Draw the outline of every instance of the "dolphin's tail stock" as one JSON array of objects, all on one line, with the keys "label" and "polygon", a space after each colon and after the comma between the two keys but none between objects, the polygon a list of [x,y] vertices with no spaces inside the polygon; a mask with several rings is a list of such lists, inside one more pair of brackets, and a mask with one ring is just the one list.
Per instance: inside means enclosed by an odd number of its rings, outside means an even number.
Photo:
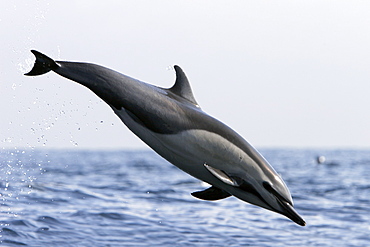
[{"label": "dolphin's tail stock", "polygon": [[36,59],[35,63],[31,71],[25,74],[25,75],[29,76],[33,76],[45,74],[51,70],[55,69],[59,67],[57,63],[52,59],[45,55],[35,50],[31,50],[31,52],[35,55]]}]

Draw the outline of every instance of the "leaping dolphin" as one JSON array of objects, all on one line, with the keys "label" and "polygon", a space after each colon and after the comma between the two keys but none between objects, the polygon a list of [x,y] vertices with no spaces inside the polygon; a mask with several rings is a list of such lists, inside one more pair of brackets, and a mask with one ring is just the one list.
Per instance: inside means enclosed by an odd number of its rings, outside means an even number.
[{"label": "leaping dolphin", "polygon": [[205,200],[219,200],[233,195],[241,200],[284,215],[303,227],[305,222],[294,209],[291,195],[283,180],[258,151],[232,129],[216,119],[203,112],[194,97],[187,77],[179,66],[174,66],[176,74],[175,85],[167,89],[145,83],[104,67],[95,64],[74,62],[56,61],[37,51],[31,50],[36,59],[33,69],[24,75],[31,76],[42,75],[52,70],[62,76],[77,82],[85,86],[106,102],[129,129],[161,156],[177,167],[191,175],[212,185],[211,187],[205,190],[192,193],[194,197]]}]

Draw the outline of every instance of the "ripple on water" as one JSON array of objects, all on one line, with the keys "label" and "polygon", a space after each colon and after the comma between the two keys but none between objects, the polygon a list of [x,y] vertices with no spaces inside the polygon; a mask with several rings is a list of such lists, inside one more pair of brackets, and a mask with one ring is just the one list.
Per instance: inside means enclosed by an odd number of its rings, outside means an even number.
[{"label": "ripple on water", "polygon": [[[313,162],[317,152],[302,150],[277,150],[268,152],[268,159],[283,177],[292,193],[297,210],[307,222],[306,228],[298,226],[282,216],[254,206],[233,198],[213,202],[197,200],[190,195],[191,192],[205,188],[203,184],[172,166],[151,152],[119,152],[67,151],[49,152],[48,156],[35,152],[32,162],[26,163],[30,156],[20,152],[11,157],[19,157],[20,163],[16,160],[11,163],[0,163],[13,166],[14,175],[1,182],[0,191],[4,194],[5,189],[9,196],[3,197],[0,224],[2,228],[2,244],[6,246],[28,245],[35,246],[195,246],[339,246],[368,246],[369,241],[370,203],[370,169],[369,162],[370,152],[357,152],[350,151],[319,153],[339,164],[335,166],[322,164],[318,165]],[[47,172],[41,174],[38,165],[42,163]],[[25,178],[22,172],[30,175],[31,179]]]}]

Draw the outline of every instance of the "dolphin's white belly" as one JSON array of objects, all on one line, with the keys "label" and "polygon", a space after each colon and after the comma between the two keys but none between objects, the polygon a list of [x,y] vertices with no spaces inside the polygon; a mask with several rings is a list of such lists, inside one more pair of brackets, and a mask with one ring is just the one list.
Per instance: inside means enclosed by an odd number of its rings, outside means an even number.
[{"label": "dolphin's white belly", "polygon": [[130,117],[125,109],[118,110],[113,108],[115,112],[130,130],[138,136],[143,141],[164,158],[181,169],[195,177],[207,182],[215,182],[215,177],[203,166],[206,164],[221,170],[226,170],[231,173],[253,173],[248,166],[242,165],[248,162],[253,163],[252,159],[239,148],[224,138],[214,133],[205,130],[197,129],[185,130],[175,134],[160,134],[153,132],[136,122]]}]

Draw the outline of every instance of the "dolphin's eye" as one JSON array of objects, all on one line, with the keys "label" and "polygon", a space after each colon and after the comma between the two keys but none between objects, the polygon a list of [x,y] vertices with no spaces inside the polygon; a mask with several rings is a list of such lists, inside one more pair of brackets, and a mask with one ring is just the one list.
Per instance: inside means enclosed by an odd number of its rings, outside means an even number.
[{"label": "dolphin's eye", "polygon": [[263,182],[263,187],[268,191],[278,198],[280,201],[284,202],[288,202],[279,192],[272,187],[271,183],[270,183],[266,181]]},{"label": "dolphin's eye", "polygon": [[285,199],[272,187],[271,183],[270,183],[266,181],[263,182],[263,187],[268,191],[277,197],[277,198],[282,199],[285,201]]},{"label": "dolphin's eye", "polygon": [[267,190],[272,193],[272,190],[274,190],[269,182],[265,181],[262,183],[264,188]]}]

